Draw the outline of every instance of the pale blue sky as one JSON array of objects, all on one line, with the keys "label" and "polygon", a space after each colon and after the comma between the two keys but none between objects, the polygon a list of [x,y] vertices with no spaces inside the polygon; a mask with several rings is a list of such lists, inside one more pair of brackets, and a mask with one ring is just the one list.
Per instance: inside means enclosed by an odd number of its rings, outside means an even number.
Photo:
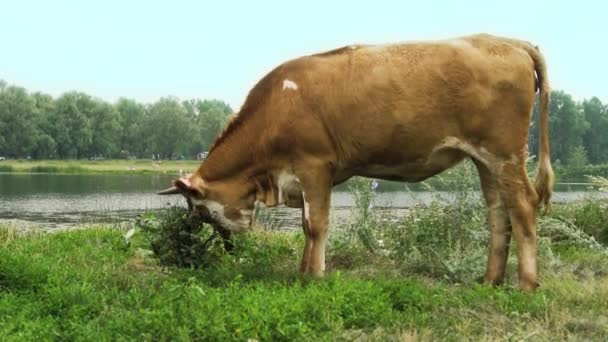
[{"label": "pale blue sky", "polygon": [[42,91],[55,96],[69,90],[80,90],[112,102],[122,96],[150,103],[162,96],[171,95],[181,98],[219,98],[238,108],[255,82],[275,66],[288,59],[353,43],[382,43],[411,40],[446,38],[476,32],[484,32],[526,39],[540,45],[548,62],[551,85],[555,89],[564,89],[578,99],[595,96],[608,103],[608,72],[607,5],[600,1],[399,1],[262,1],[130,1],[126,0],[84,1],[58,1],[0,0],[0,79],[25,87],[31,91]]}]

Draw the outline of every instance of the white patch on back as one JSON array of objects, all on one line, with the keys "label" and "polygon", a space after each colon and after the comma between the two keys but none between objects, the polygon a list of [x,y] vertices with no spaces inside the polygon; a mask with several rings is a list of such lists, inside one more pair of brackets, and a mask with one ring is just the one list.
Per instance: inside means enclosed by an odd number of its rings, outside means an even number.
[{"label": "white patch on back", "polygon": [[283,90],[289,89],[293,90],[297,90],[298,89],[298,85],[294,82],[288,79],[285,79],[283,82]]},{"label": "white patch on back", "polygon": [[451,39],[446,41],[447,43],[457,47],[463,47],[468,48],[466,47],[471,47],[471,44],[465,40],[463,39]]}]

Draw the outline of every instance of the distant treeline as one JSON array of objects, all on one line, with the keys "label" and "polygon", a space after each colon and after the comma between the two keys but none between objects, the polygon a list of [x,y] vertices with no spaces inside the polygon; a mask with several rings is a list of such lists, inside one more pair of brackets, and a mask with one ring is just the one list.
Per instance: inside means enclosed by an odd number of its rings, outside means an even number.
[{"label": "distant treeline", "polygon": [[[182,101],[172,97],[163,98],[152,104],[144,104],[128,99],[121,99],[114,103],[109,103],[80,92],[68,92],[55,99],[49,95],[38,92],[32,93],[21,87],[8,85],[0,79],[0,155],[9,158],[62,159],[75,159],[102,156],[106,158],[150,157],[154,154],[165,159],[182,157],[192,159],[200,152],[207,151],[233,110],[225,103],[218,100],[192,100]],[[608,107],[595,97],[579,102],[563,91],[553,91],[551,95],[550,114],[550,135],[552,159],[556,165],[578,167],[589,164],[608,163]],[[538,150],[538,114],[535,106],[529,141],[530,154],[536,154]]]},{"label": "distant treeline", "polygon": [[182,101],[172,97],[165,97],[151,104],[144,104],[128,99],[121,99],[114,103],[110,103],[81,92],[67,92],[57,98],[39,92],[29,93],[25,88],[9,85],[0,79],[0,156],[8,158],[63,159],[78,159],[95,157],[112,158],[125,158],[140,157],[151,158],[153,154],[163,159],[184,157],[188,159],[194,159],[198,153],[206,151],[226,122],[233,110],[225,103],[218,100],[201,100],[197,99]]},{"label": "distant treeline", "polygon": [[[581,102],[573,100],[572,96],[563,91],[552,91],[550,96],[549,123],[551,155],[552,160],[557,167],[580,168],[588,164],[603,164],[608,163],[608,106],[604,104],[596,97]],[[533,113],[533,121],[529,137],[529,148],[530,154],[537,155],[538,147],[538,106],[535,106]]]}]

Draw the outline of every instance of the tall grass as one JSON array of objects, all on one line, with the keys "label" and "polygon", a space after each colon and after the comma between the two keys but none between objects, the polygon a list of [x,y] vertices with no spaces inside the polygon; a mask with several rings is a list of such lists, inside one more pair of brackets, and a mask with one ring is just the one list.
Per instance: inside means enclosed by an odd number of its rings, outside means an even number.
[{"label": "tall grass", "polygon": [[[356,203],[350,221],[335,233],[330,244],[333,254],[330,259],[336,266],[353,267],[362,266],[372,258],[379,258],[391,263],[395,272],[405,275],[415,274],[458,283],[473,283],[479,280],[484,273],[488,250],[489,234],[486,218],[487,210],[481,195],[477,173],[472,163],[465,163],[454,169],[447,177],[438,177],[445,187],[455,188],[453,200],[447,203],[437,195],[432,203],[411,208],[406,216],[400,219],[383,217],[374,207],[375,192],[370,180],[358,179],[351,188]],[[605,253],[608,242],[608,202],[594,201],[585,201],[579,203],[557,206],[549,216],[538,216],[539,252],[540,264],[545,272],[558,264],[556,254],[564,246],[591,249]],[[513,246],[509,260],[510,282],[514,282],[516,263],[516,246]],[[427,190],[434,191],[433,187],[427,183]]]},{"label": "tall grass", "polygon": [[0,172],[14,172],[14,167],[11,165],[7,165],[0,163]]}]

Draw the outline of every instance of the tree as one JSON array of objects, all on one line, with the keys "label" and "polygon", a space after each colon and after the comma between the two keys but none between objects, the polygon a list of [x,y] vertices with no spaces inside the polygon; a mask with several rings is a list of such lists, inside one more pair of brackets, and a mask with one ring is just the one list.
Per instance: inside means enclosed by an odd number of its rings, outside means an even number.
[{"label": "tree", "polygon": [[34,100],[36,109],[36,126],[38,127],[39,133],[36,142],[36,146],[31,156],[37,159],[52,158],[56,157],[57,150],[57,145],[52,135],[52,124],[50,120],[55,109],[53,98],[49,95],[38,92],[31,95]]},{"label": "tree", "polygon": [[601,163],[608,162],[608,108],[602,104],[598,98],[594,97],[592,99],[583,101],[583,110],[584,116],[590,127],[583,136],[584,147],[588,151],[589,161],[592,163]]},{"label": "tree", "polygon": [[570,95],[562,91],[555,91],[551,93],[550,106],[550,136],[552,139],[552,148],[555,152],[555,157],[566,161],[575,148],[582,145],[582,136],[589,128],[589,123],[585,120],[580,107],[574,101]]},{"label": "tree", "polygon": [[200,146],[201,150],[208,150],[222,129],[225,125],[230,114],[232,114],[232,109],[228,105],[221,101],[215,100],[208,100],[200,101],[200,100],[196,102],[196,107],[199,113],[197,120],[200,133]]},{"label": "tree", "polygon": [[[4,133],[6,129],[6,125],[5,120],[7,120],[4,116],[6,115],[3,108],[1,106],[3,106],[1,102],[0,104],[0,155],[5,154],[8,149],[8,145],[5,138],[4,137]],[[0,79],[0,97],[4,93],[7,86],[7,84],[4,80]]]},{"label": "tree", "polygon": [[139,104],[133,100],[122,98],[116,103],[115,107],[119,114],[120,121],[119,122],[120,130],[119,137],[119,141],[120,150],[128,152],[131,155],[142,155],[144,151],[143,136],[143,125],[146,113],[146,109],[143,105]]},{"label": "tree", "polygon": [[574,167],[583,167],[588,164],[588,161],[587,152],[584,147],[585,146],[580,145],[572,149],[566,160],[566,164],[569,166]]},{"label": "tree", "polygon": [[147,114],[143,126],[145,134],[143,134],[145,145],[145,151],[149,154],[155,154],[160,153],[163,158],[170,158],[187,153],[189,143],[193,140],[194,126],[188,118],[185,107],[175,98],[163,98],[152,105],[148,107]]},{"label": "tree", "polygon": [[13,86],[7,86],[3,83],[0,87],[0,137],[0,153],[16,158],[28,156],[34,150],[38,133],[35,121],[35,116],[36,108],[33,100],[24,88]]},{"label": "tree", "polygon": [[[575,148],[582,145],[582,135],[590,128],[588,123],[583,115],[581,106],[576,103],[569,94],[562,91],[552,91],[550,97],[549,120],[549,132],[551,148],[551,156],[552,160],[566,161]],[[538,149],[538,106],[535,106],[533,113],[533,120],[529,140],[529,149],[531,154],[535,154]]]},{"label": "tree", "polygon": [[86,157],[90,149],[93,135],[89,118],[85,113],[90,112],[93,105],[91,97],[83,93],[73,92],[68,92],[59,97],[55,103],[55,110],[51,118],[53,138],[57,144],[57,151],[60,158],[79,158]]},{"label": "tree", "polygon": [[90,117],[90,121],[92,129],[92,136],[90,154],[95,156],[102,155],[108,157],[114,157],[118,155],[120,138],[120,119],[118,111],[111,105],[102,101],[95,101],[95,105],[91,110]]}]

